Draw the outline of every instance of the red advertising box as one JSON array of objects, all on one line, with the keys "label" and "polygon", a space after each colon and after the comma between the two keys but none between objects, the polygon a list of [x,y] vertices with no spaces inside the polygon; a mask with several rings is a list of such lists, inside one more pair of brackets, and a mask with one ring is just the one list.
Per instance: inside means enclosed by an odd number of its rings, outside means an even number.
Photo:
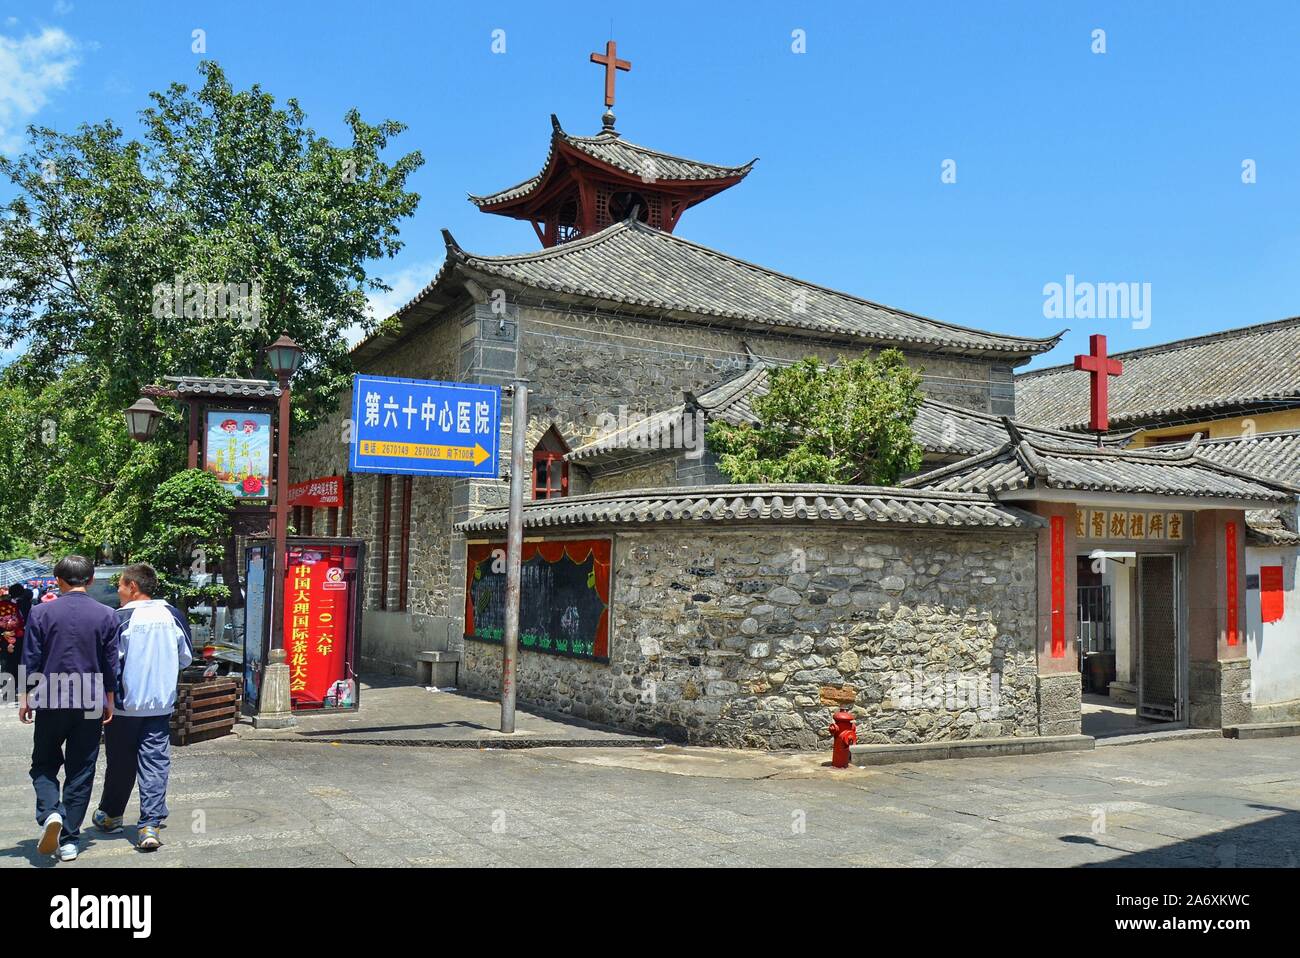
[{"label": "red advertising box", "polygon": [[[292,536],[288,541],[284,581],[283,642],[290,675],[291,708],[294,712],[352,710],[359,707],[359,641],[362,603],[360,570],[364,567],[364,543],[355,539],[315,539]],[[271,617],[277,613],[270,600],[270,543],[262,543],[248,548],[245,654],[245,696],[251,708],[260,707],[261,682],[269,648]]]}]

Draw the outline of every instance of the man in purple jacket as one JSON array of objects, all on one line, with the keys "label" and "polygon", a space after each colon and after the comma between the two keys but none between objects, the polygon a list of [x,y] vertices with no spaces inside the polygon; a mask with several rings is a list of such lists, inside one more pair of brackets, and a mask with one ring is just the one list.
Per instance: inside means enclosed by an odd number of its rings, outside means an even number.
[{"label": "man in purple jacket", "polygon": [[[80,827],[88,808],[99,750],[102,726],[111,722],[118,676],[117,619],[113,610],[86,594],[93,577],[94,565],[84,557],[70,554],[56,564],[54,572],[61,595],[57,600],[34,606],[26,625],[23,660],[26,675],[21,683],[19,717],[23,723],[35,722],[31,775],[36,794],[36,819],[42,833],[37,847],[41,855],[57,853],[63,862],[77,858]],[[62,766],[66,774],[61,794],[57,774]]]}]

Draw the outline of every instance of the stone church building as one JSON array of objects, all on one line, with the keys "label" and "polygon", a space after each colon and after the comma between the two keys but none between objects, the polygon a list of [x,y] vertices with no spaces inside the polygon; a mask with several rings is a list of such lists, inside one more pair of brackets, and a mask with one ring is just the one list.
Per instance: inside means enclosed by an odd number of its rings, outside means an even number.
[{"label": "stone church building", "polygon": [[[1216,726],[1248,719],[1249,663],[1235,641],[1243,510],[1293,501],[1294,491],[1203,459],[1193,442],[1169,451],[1127,452],[1123,435],[1104,439],[1016,423],[1014,371],[1059,341],[989,332],[932,319],[801,280],[690,241],[688,209],[749,176],[755,164],[717,165],[659,152],[625,140],[609,112],[596,136],[568,134],[553,117],[549,151],[538,174],[498,193],[470,198],[481,211],[527,221],[540,248],[513,254],[467,252],[445,231],[446,261],[424,290],[396,314],[396,327],[362,342],[352,352],[357,371],[384,376],[504,385],[521,376],[530,388],[526,442],[533,454],[523,560],[585,571],[591,592],[555,614],[556,634],[540,627],[520,639],[519,702],[684,741],[763,747],[818,747],[833,710],[853,708],[865,744],[1018,737],[1057,741],[1077,738],[1081,728],[1075,557],[1101,547],[1143,555],[1153,587],[1142,612],[1153,646],[1146,702],[1163,719]],[[327,518],[300,514],[298,528],[363,537],[368,551],[361,671],[414,674],[417,656],[434,659],[434,681],[491,693],[500,681],[500,646],[492,627],[489,555],[504,540],[506,481],[356,474],[346,479],[346,506]],[[745,421],[773,368],[811,354],[831,360],[893,347],[922,371],[925,400],[913,428],[926,456],[926,471],[899,488],[727,485],[698,428],[709,420]],[[348,394],[334,419],[295,441],[294,481],[346,473]]]}]

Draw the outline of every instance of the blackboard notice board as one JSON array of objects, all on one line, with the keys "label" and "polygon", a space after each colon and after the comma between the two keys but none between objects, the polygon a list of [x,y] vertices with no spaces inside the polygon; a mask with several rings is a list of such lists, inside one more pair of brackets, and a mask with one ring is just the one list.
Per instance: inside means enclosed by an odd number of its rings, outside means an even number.
[{"label": "blackboard notice board", "polygon": [[[538,652],[608,662],[608,649],[611,541],[607,539],[523,543],[522,557],[519,648]],[[502,642],[504,631],[506,579],[504,542],[468,546],[465,627],[465,638],[490,642]]]}]

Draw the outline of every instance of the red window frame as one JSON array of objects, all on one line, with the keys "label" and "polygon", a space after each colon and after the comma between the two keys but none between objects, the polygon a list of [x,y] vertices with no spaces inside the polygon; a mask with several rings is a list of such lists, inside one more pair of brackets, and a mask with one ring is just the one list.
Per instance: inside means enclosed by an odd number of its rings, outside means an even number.
[{"label": "red window frame", "polygon": [[[569,481],[569,464],[564,458],[564,452],[542,449],[535,449],[533,455],[532,478],[532,498],[543,499],[567,496]],[[558,486],[552,485],[552,472],[550,464],[558,461],[561,466]]]}]

